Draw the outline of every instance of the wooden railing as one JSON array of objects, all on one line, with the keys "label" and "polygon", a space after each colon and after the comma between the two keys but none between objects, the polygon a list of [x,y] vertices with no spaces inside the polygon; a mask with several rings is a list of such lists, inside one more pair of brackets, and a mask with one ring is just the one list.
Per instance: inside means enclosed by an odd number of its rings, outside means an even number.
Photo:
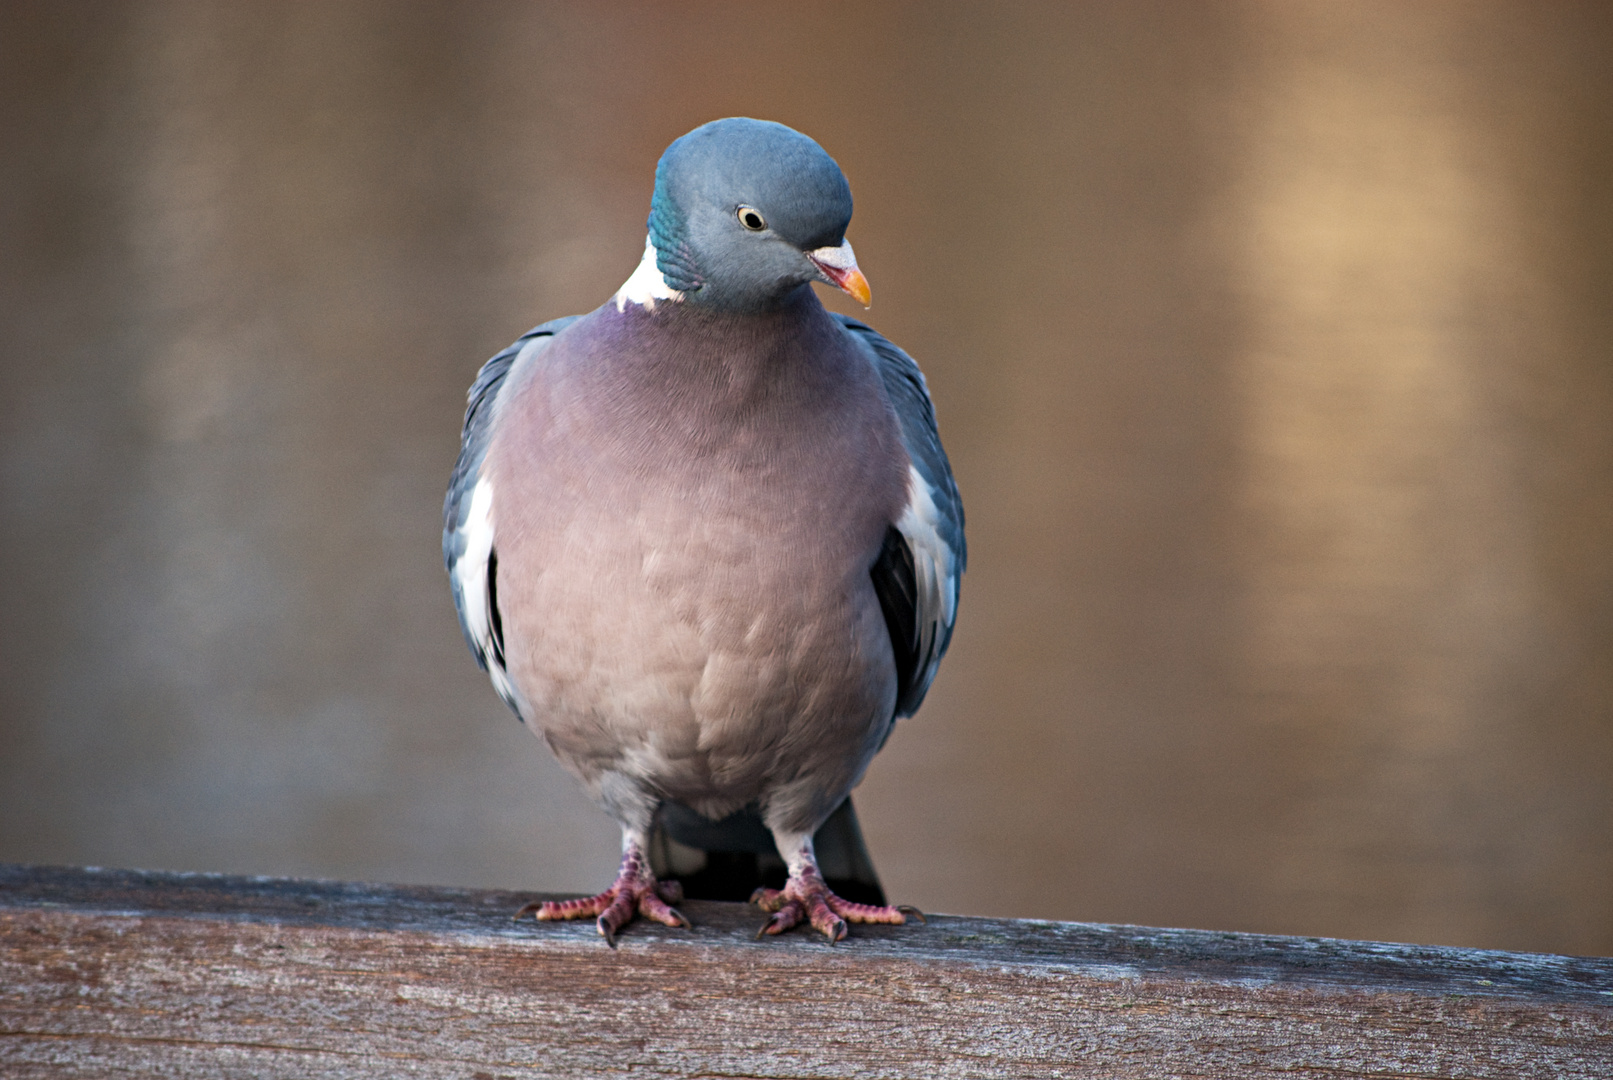
[{"label": "wooden railing", "polygon": [[808,932],[755,942],[759,913],[742,905],[688,902],[693,931],[635,922],[612,951],[587,924],[514,923],[510,916],[531,894],[210,875],[0,865],[0,1075],[10,1080],[38,1077],[793,1077],[1613,1077],[1613,960],[1135,927],[933,916],[927,925],[856,929],[837,947]]}]

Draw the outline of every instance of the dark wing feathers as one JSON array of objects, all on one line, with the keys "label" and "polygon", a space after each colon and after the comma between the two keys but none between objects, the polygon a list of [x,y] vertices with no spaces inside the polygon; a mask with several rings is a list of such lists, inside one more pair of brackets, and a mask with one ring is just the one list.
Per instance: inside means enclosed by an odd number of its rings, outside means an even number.
[{"label": "dark wing feathers", "polygon": [[462,530],[469,507],[469,496],[474,487],[490,440],[492,407],[514,360],[533,338],[554,335],[577,317],[573,316],[545,323],[529,331],[482,366],[468,392],[468,403],[462,431],[461,450],[451,476],[444,507],[443,550],[445,563],[449,568],[463,550]]},{"label": "dark wing feathers", "polygon": [[[949,463],[939,438],[933,406],[922,371],[909,355],[867,325],[838,313],[835,318],[869,347],[884,387],[898,417],[905,448],[935,507],[934,531],[952,558],[945,583],[955,602],[957,585],[967,561],[963,508]],[[922,589],[914,552],[907,537],[893,526],[871,571],[896,654],[899,679],[897,716],[910,715],[921,704],[940,659],[950,643],[956,606],[941,602],[934,590]]]},{"label": "dark wing feathers", "polygon": [[909,715],[917,708],[918,701],[911,701],[920,673],[917,582],[912,552],[901,532],[893,525],[888,527],[880,553],[870,571],[890,637],[898,675],[897,715]]},{"label": "dark wing feathers", "polygon": [[[455,565],[466,552],[468,538],[466,529],[471,500],[491,438],[494,405],[515,360],[533,339],[552,336],[574,320],[575,316],[545,323],[531,330],[483,365],[469,391],[459,455],[452,473],[444,504],[442,548],[445,565],[449,571],[455,605],[467,644],[482,666],[487,667],[487,644],[478,642],[472,632],[459,579],[454,573]],[[497,608],[488,613],[495,632],[500,629]],[[496,567],[495,557],[489,552],[489,571]],[[503,643],[495,638],[491,645],[501,651]],[[487,587],[490,599],[496,586],[490,581]]]},{"label": "dark wing feathers", "polygon": [[915,466],[928,485],[942,518],[942,537],[955,554],[959,574],[966,569],[967,556],[964,529],[964,511],[948,459],[940,441],[933,406],[924,376],[917,363],[900,348],[866,325],[851,317],[835,314],[835,318],[870,346],[879,361],[878,370],[901,424],[904,441]]}]

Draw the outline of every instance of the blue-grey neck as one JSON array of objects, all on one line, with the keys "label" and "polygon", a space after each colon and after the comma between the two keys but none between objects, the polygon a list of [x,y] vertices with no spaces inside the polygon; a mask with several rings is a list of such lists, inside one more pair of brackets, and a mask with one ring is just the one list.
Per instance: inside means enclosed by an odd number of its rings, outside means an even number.
[{"label": "blue-grey neck", "polygon": [[[772,309],[818,275],[804,252],[841,244],[853,210],[849,186],[837,163],[811,139],[781,124],[744,118],[731,118],[704,124],[670,144],[658,163],[648,225],[658,268],[669,286],[684,293],[686,302],[717,310],[756,311]],[[740,206],[753,207],[765,217],[766,231],[747,231],[735,216]]]}]

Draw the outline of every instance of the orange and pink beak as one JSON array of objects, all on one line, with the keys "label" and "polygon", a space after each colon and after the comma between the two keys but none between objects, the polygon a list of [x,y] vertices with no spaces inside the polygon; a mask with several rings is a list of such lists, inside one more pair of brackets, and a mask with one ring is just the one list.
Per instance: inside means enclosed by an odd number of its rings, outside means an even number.
[{"label": "orange and pink beak", "polygon": [[867,308],[871,303],[871,290],[866,278],[859,269],[850,243],[846,241],[837,247],[822,247],[805,253],[819,271],[821,280],[842,290]]}]

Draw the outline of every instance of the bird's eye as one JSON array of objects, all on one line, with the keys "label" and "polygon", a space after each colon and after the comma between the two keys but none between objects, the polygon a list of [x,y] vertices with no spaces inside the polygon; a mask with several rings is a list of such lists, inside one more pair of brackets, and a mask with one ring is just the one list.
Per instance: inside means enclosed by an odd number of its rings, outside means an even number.
[{"label": "bird's eye", "polygon": [[759,232],[768,228],[762,214],[753,208],[746,206],[740,206],[737,212],[738,220],[745,229],[755,232]]}]

